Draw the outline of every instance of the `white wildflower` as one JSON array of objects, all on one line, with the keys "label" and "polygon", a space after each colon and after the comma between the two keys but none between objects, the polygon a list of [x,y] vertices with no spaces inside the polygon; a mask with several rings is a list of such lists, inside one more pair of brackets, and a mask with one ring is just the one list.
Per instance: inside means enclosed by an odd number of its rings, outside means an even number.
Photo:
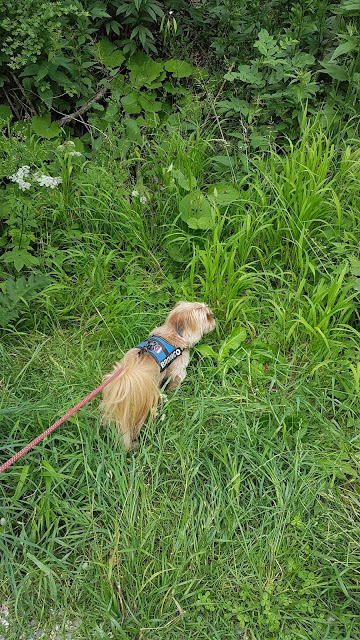
[{"label": "white wildflower", "polygon": [[6,520],[3,516],[0,520],[0,526],[5,526],[6,522]]},{"label": "white wildflower", "polygon": [[74,142],[69,140],[70,141],[66,141],[62,144],[57,146],[57,150],[60,151],[67,151],[68,149],[72,149],[75,147],[75,143]]},{"label": "white wildflower", "polygon": [[82,156],[82,153],[77,151],[71,151],[67,154],[70,156]]},{"label": "white wildflower", "polygon": [[139,196],[139,192],[135,190],[132,191],[132,195],[133,197],[137,197]]},{"label": "white wildflower", "polygon": [[28,176],[30,171],[30,167],[26,165],[20,167],[16,173],[11,176],[10,177],[11,180],[16,181],[19,179],[23,179],[23,178]]},{"label": "white wildflower", "polygon": [[169,15],[171,15],[175,12],[172,10],[171,10],[169,11]]},{"label": "white wildflower", "polygon": [[25,191],[31,188],[31,183],[21,180],[18,181],[18,185],[20,189],[20,190]]},{"label": "white wildflower", "polygon": [[25,165],[21,167],[20,167],[17,172],[10,176],[9,175],[9,179],[13,182],[17,183],[19,187],[22,191],[28,190],[31,186],[31,183],[28,182],[23,179],[28,176],[30,171],[30,167],[26,165]]},{"label": "white wildflower", "polygon": [[10,614],[8,605],[6,603],[0,606],[0,625],[2,625],[6,630],[10,627],[9,626],[8,618]]},{"label": "white wildflower", "polygon": [[146,204],[147,202],[147,198],[145,196],[141,196],[143,197],[140,197],[140,201],[142,204]]},{"label": "white wildflower", "polygon": [[41,186],[49,187],[49,188],[53,189],[59,184],[63,181],[61,177],[54,177],[48,176],[44,174],[40,174],[38,171],[33,177],[36,182]]}]

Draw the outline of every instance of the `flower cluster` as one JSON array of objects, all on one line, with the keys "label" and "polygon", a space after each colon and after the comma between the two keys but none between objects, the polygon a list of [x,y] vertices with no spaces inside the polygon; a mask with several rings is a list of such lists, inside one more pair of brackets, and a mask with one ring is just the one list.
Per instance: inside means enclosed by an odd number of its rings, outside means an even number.
[{"label": "flower cluster", "polygon": [[83,153],[74,150],[75,144],[74,142],[69,140],[58,146],[57,149],[59,151],[63,151],[69,156],[81,156],[82,154]]},{"label": "flower cluster", "polygon": [[62,182],[62,177],[53,177],[42,174],[38,171],[33,174],[33,176],[30,175],[30,166],[25,165],[20,167],[17,172],[9,177],[10,181],[17,183],[20,189],[23,191],[29,190],[31,186],[31,182],[25,181],[24,178],[37,182],[40,186],[44,186],[53,189]]},{"label": "flower cluster", "polygon": [[30,167],[25,165],[24,166],[19,168],[17,172],[9,177],[9,179],[13,182],[17,183],[20,189],[23,191],[30,189],[31,185],[31,183],[24,180],[25,177],[28,177],[30,171]]},{"label": "flower cluster", "polygon": [[[147,203],[147,198],[145,196],[141,196],[140,199],[140,203],[145,204]],[[132,193],[132,197],[136,198],[137,197],[139,196],[139,192],[137,190],[133,190]]]},{"label": "flower cluster", "polygon": [[34,174],[33,179],[41,186],[45,186],[50,188],[53,189],[59,184],[63,181],[61,177],[55,177],[53,178],[44,174],[41,174],[38,172]]}]

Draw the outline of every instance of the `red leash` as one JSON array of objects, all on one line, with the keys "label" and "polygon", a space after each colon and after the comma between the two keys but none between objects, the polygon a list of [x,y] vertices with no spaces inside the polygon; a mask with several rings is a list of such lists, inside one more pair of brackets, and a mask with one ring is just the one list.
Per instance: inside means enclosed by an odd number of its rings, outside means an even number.
[{"label": "red leash", "polygon": [[53,431],[67,420],[75,413],[102,391],[105,386],[106,386],[123,371],[124,367],[121,367],[109,378],[84,398],[76,405],[67,412],[63,417],[58,420],[30,443],[0,466],[0,474],[4,471],[25,454],[40,442]]}]

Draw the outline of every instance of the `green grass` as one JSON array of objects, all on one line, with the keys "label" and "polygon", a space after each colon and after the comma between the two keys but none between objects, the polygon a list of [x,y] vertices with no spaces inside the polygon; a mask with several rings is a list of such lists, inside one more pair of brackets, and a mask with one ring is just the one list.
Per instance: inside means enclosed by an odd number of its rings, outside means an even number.
[{"label": "green grass", "polygon": [[[345,149],[327,133],[308,127],[298,144],[250,161],[246,175],[233,168],[215,169],[211,159],[218,154],[215,132],[196,129],[190,135],[170,130],[122,162],[117,157],[115,136],[98,156],[74,167],[67,193],[35,194],[28,202],[28,216],[37,216],[37,254],[52,283],[23,310],[19,321],[5,330],[1,347],[0,459],[8,458],[96,386],[111,364],[162,320],[175,301],[183,298],[207,300],[217,314],[218,328],[193,352],[186,380],[143,429],[138,450],[125,454],[113,428],[100,430],[96,399],[0,477],[1,512],[0,519],[1,593],[11,610],[10,639],[29,638],[39,628],[49,637],[59,619],[64,638],[66,621],[80,621],[73,638],[98,639],[112,632],[115,638],[220,640],[356,640],[360,638],[360,570],[359,547],[360,456],[358,266],[360,155],[357,141]],[[179,217],[179,203],[185,192],[170,179],[169,164],[195,178],[200,189],[221,181],[239,187],[239,200],[215,211],[213,229],[193,232]],[[60,266],[46,260],[50,247],[65,254]],[[134,187],[149,200],[143,207],[129,197]]]}]

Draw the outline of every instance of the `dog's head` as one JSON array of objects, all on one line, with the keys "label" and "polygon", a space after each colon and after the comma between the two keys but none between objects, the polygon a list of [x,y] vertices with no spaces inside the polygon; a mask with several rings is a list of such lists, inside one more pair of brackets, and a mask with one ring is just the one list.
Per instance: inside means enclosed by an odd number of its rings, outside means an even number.
[{"label": "dog's head", "polygon": [[204,334],[210,333],[215,327],[215,317],[209,307],[204,303],[194,303],[182,301],[178,303],[168,316],[166,323],[172,330],[186,342],[186,346],[192,346],[200,340]]}]

